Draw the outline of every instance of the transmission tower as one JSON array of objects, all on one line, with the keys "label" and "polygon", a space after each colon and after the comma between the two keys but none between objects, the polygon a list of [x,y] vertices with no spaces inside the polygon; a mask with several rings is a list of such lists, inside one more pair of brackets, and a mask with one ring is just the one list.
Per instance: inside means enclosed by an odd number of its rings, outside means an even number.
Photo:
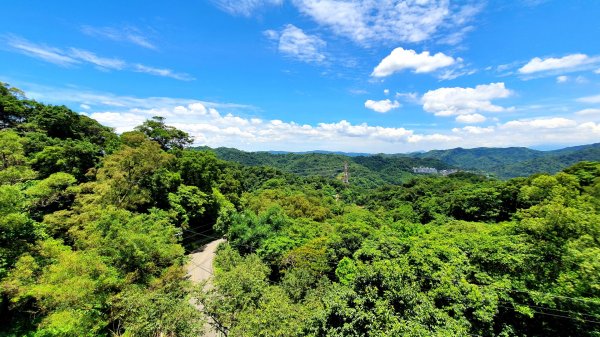
[{"label": "transmission tower", "polygon": [[349,175],[348,166],[348,162],[345,162],[344,165],[343,179],[343,183],[348,184],[349,184]]}]

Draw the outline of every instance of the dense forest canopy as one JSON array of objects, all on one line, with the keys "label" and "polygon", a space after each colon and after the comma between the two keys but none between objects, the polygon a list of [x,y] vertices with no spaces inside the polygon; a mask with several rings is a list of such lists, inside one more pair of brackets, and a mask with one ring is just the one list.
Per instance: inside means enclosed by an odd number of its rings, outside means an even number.
[{"label": "dense forest canopy", "polygon": [[299,153],[273,152],[246,152],[235,149],[201,147],[197,149],[212,151],[221,159],[237,162],[246,165],[257,166],[266,165],[301,175],[317,175],[334,177],[341,172],[344,162],[348,162],[356,184],[370,187],[383,183],[400,184],[411,178],[412,169],[416,167],[434,168],[439,171],[456,169],[505,179],[528,176],[538,173],[554,174],[581,161],[600,161],[600,143],[596,143],[548,151],[542,151],[519,147],[503,148],[485,148],[437,150],[404,154],[382,154],[348,153],[340,152],[336,153],[319,151]]},{"label": "dense forest canopy", "polygon": [[[157,117],[122,135],[62,106],[47,105],[27,99],[20,90],[1,84],[0,97],[0,334],[7,336],[198,336],[206,323],[229,336],[600,336],[600,162],[582,161],[554,174],[539,174],[503,181],[464,171],[446,176],[411,175],[407,170],[415,159],[372,157],[350,159],[335,155],[318,155],[246,158],[255,161],[246,165],[217,158],[214,152],[188,148],[191,137]],[[219,247],[211,286],[191,284],[185,272],[186,254],[206,242],[223,236],[228,240]],[[307,174],[293,169],[314,163],[338,170],[343,161],[351,161],[351,168],[365,173],[362,180],[345,185],[338,174]],[[450,167],[437,159],[420,159]]]}]

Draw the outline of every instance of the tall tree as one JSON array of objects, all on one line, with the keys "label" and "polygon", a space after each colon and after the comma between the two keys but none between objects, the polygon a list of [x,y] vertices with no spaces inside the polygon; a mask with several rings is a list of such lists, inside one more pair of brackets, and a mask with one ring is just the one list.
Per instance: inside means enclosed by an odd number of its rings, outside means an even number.
[{"label": "tall tree", "polygon": [[191,144],[194,140],[187,133],[174,127],[166,125],[164,117],[155,116],[151,119],[147,120],[141,125],[136,127],[135,130],[142,132],[150,138],[160,144],[161,148],[164,150],[177,149],[181,149]]}]

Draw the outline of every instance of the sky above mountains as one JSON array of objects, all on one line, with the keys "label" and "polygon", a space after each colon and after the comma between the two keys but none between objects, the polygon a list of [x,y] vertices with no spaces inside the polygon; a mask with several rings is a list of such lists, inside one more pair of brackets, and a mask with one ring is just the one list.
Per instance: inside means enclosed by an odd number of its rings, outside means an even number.
[{"label": "sky above mountains", "polygon": [[114,1],[14,1],[3,5],[0,23],[0,80],[24,90],[28,97],[52,104],[64,104],[121,132],[128,130],[155,115],[167,117],[167,123],[193,134],[197,145],[225,146],[248,150],[321,150],[392,153],[458,147],[499,146],[526,146],[545,149],[600,141],[600,1],[580,1],[524,0],[520,1],[368,0],[312,0]]}]

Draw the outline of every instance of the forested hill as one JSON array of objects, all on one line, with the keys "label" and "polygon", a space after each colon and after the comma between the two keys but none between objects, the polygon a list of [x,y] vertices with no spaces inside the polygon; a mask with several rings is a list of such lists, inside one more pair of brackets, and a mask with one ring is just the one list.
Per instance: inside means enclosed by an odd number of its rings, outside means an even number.
[{"label": "forested hill", "polygon": [[[27,99],[21,91],[0,83],[0,336],[60,337],[64,336],[109,337],[201,336],[207,324],[227,336],[331,337],[386,336],[495,336],[536,337],[549,336],[600,336],[600,162],[580,162],[554,175],[543,174],[503,181],[473,174],[417,175],[400,184],[347,184],[318,175],[304,176],[281,172],[302,167],[336,168],[347,160],[354,170],[379,174],[389,169],[436,161],[375,156],[353,158],[324,154],[288,155],[250,154],[226,150],[260,166],[249,166],[219,159],[213,152],[190,149],[191,138],[159,117],[148,119],[132,131],[120,134],[63,106],[48,105]],[[215,255],[210,286],[192,283],[187,275],[188,254],[206,242],[225,237]]]},{"label": "forested hill", "polygon": [[199,150],[213,151],[220,159],[239,163],[250,166],[270,166],[286,172],[304,176],[314,175],[331,178],[341,178],[344,168],[344,164],[348,163],[349,171],[353,184],[365,187],[372,187],[387,183],[398,184],[407,181],[414,176],[413,167],[430,167],[440,170],[451,169],[455,167],[433,158],[414,158],[402,156],[385,156],[381,155],[355,156],[350,156],[342,154],[313,152],[301,153],[246,152],[231,148],[222,147],[213,149],[208,147],[198,147]]},{"label": "forested hill", "polygon": [[470,149],[458,148],[446,150],[434,150],[422,153],[410,153],[410,157],[419,158],[437,159],[447,164],[467,170],[475,170],[495,175],[503,179],[522,176],[522,177],[537,173],[555,173],[580,161],[600,161],[600,143],[596,143],[550,151],[541,151],[520,147],[498,148],[476,148]]},{"label": "forested hill", "polygon": [[383,183],[401,183],[413,176],[412,167],[429,167],[439,169],[459,169],[497,177],[503,179],[527,176],[538,173],[556,173],[580,161],[600,161],[600,143],[547,151],[543,151],[520,147],[498,148],[474,148],[470,149],[458,148],[446,150],[433,150],[421,153],[399,154],[365,154],[321,151],[301,152],[247,152],[231,148],[218,148],[200,147],[196,149],[212,151],[221,159],[251,166],[271,166],[286,172],[302,175],[319,175],[325,177],[340,177],[344,163],[348,161],[351,174],[360,186],[371,186]]}]

